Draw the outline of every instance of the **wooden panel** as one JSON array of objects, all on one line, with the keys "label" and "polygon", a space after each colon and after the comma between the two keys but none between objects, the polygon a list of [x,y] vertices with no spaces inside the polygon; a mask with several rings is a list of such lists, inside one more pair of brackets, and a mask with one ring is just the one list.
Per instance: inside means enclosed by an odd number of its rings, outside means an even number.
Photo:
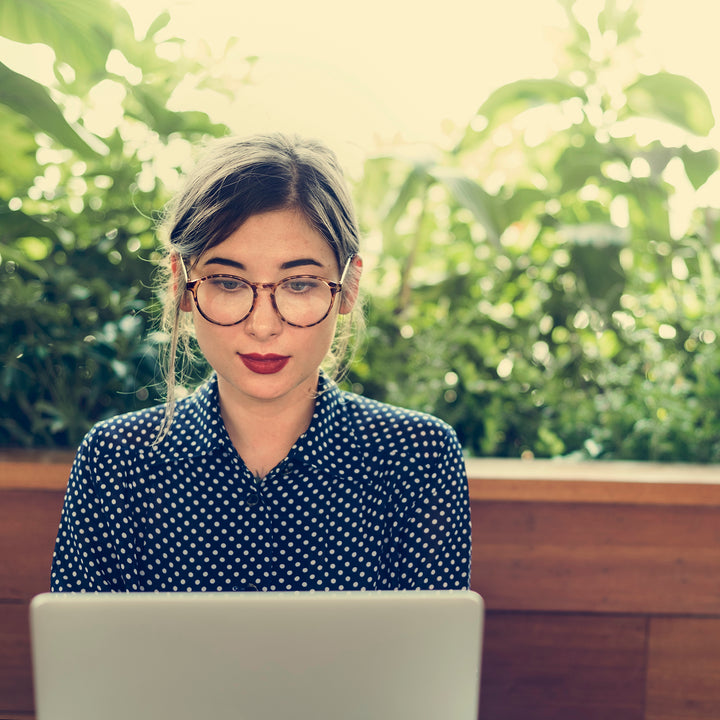
[{"label": "wooden panel", "polygon": [[467,458],[466,462],[469,478],[483,478],[496,481],[527,481],[531,482],[564,481],[642,483],[705,483],[716,484],[720,483],[720,464],[664,463],[640,461],[611,461],[596,460],[574,461],[563,459],[548,460],[544,459],[480,458]]},{"label": "wooden panel", "polygon": [[30,450],[1,450],[0,455],[0,489],[41,489],[64,490],[67,484],[75,451],[42,450],[38,451]]},{"label": "wooden panel", "polygon": [[720,614],[720,584],[717,580],[717,569],[720,565],[720,508],[558,503],[472,502],[473,554],[472,577],[473,588],[483,596],[489,609],[569,611],[578,612]]},{"label": "wooden panel", "polygon": [[644,720],[646,620],[642,618],[539,614],[535,613],[516,614],[489,612],[486,619],[479,720]]},{"label": "wooden panel", "polygon": [[20,713],[32,713],[34,708],[31,674],[31,662],[29,638],[28,609],[27,603],[20,602],[16,603],[0,603],[0,717],[4,719]]},{"label": "wooden panel", "polygon": [[[647,720],[717,720],[720,716],[720,618],[656,618],[651,621],[648,664],[647,699]],[[715,582],[720,583],[716,569]]]},{"label": "wooden panel", "polygon": [[51,561],[64,495],[62,491],[15,491],[5,490],[0,493],[0,600],[29,600],[33,595],[49,590]]},{"label": "wooden panel", "polygon": [[497,500],[631,504],[720,506],[720,465],[664,464],[640,462],[600,461],[575,462],[544,460],[482,459],[468,458],[466,463],[472,500]]},{"label": "wooden panel", "polygon": [[[473,587],[485,597],[488,606],[480,718],[487,720],[705,720],[720,718],[720,517],[720,467],[683,466],[618,463],[570,463],[470,460],[468,466],[473,517]],[[48,589],[51,556],[72,453],[26,454],[10,457],[0,455],[0,719],[33,720],[27,604],[30,597]]]},{"label": "wooden panel", "polygon": [[[591,461],[582,462],[485,458],[468,458],[466,462],[471,498],[478,500],[508,500],[525,501],[659,504],[720,506],[720,465],[704,465],[609,461],[605,462]],[[28,488],[61,490],[65,488],[74,454],[73,450],[1,450],[0,455],[0,489],[19,489]]]}]

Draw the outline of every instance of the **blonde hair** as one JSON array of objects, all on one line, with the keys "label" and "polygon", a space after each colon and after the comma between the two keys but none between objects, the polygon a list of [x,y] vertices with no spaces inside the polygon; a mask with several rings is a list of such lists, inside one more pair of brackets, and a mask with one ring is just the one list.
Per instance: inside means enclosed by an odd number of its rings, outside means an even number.
[{"label": "blonde hair", "polygon": [[[165,254],[160,291],[163,304],[162,327],[169,337],[164,366],[166,402],[165,414],[155,442],[159,443],[168,431],[174,415],[178,383],[183,384],[195,359],[192,343],[192,325],[188,314],[181,311],[181,302],[186,289],[184,281],[172,269],[172,258],[182,258],[188,267],[206,251],[223,241],[253,215],[280,209],[298,210],[316,231],[320,233],[332,249],[340,269],[359,251],[359,232],[352,201],[342,170],[334,153],[318,141],[280,134],[266,134],[243,139],[227,138],[210,143],[201,159],[187,178],[184,186],[167,208],[159,232]],[[334,379],[340,379],[350,362],[363,326],[361,305],[358,301],[351,313],[340,317],[334,343],[323,366]],[[183,364],[178,368],[179,354]]]}]

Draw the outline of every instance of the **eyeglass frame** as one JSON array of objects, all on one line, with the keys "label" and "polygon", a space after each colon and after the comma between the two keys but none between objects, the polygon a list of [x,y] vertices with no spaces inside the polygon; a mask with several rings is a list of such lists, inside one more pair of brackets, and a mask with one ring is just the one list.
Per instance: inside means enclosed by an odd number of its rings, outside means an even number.
[{"label": "eyeglass frame", "polygon": [[[334,305],[337,294],[341,292],[352,261],[357,256],[354,252],[348,258],[339,281],[331,281],[319,276],[309,274],[293,275],[271,283],[254,283],[240,276],[222,273],[213,274],[190,280],[183,256],[178,255],[183,272],[185,284],[185,290],[191,293],[197,310],[208,322],[223,327],[231,327],[247,320],[257,305],[258,289],[269,290],[272,307],[279,318],[288,325],[299,328],[310,328],[322,323],[329,315]],[[301,325],[290,322],[282,315],[276,304],[275,293],[277,287],[291,280],[310,279],[318,280],[326,284],[332,293],[329,306],[322,318],[308,325]],[[230,278],[241,281],[249,286],[253,292],[253,301],[248,311],[241,319],[231,323],[220,323],[208,317],[202,309],[197,297],[197,289],[202,282],[216,278]]]}]

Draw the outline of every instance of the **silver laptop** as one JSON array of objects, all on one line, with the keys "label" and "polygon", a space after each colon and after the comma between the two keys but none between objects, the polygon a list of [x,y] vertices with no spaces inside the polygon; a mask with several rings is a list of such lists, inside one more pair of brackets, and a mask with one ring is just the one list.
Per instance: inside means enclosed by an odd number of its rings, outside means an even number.
[{"label": "silver laptop", "polygon": [[382,592],[45,594],[32,599],[30,615],[37,720],[365,720],[473,720],[477,719],[484,607],[481,596],[469,591]]}]

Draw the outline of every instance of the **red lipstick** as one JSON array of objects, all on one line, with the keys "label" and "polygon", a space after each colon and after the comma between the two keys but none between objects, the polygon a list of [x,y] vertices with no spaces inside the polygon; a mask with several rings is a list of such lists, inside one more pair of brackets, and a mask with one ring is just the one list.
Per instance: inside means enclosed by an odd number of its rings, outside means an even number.
[{"label": "red lipstick", "polygon": [[253,372],[259,374],[274,374],[282,370],[290,359],[289,356],[270,354],[265,355],[252,353],[253,354],[240,354],[240,358],[246,367]]}]

